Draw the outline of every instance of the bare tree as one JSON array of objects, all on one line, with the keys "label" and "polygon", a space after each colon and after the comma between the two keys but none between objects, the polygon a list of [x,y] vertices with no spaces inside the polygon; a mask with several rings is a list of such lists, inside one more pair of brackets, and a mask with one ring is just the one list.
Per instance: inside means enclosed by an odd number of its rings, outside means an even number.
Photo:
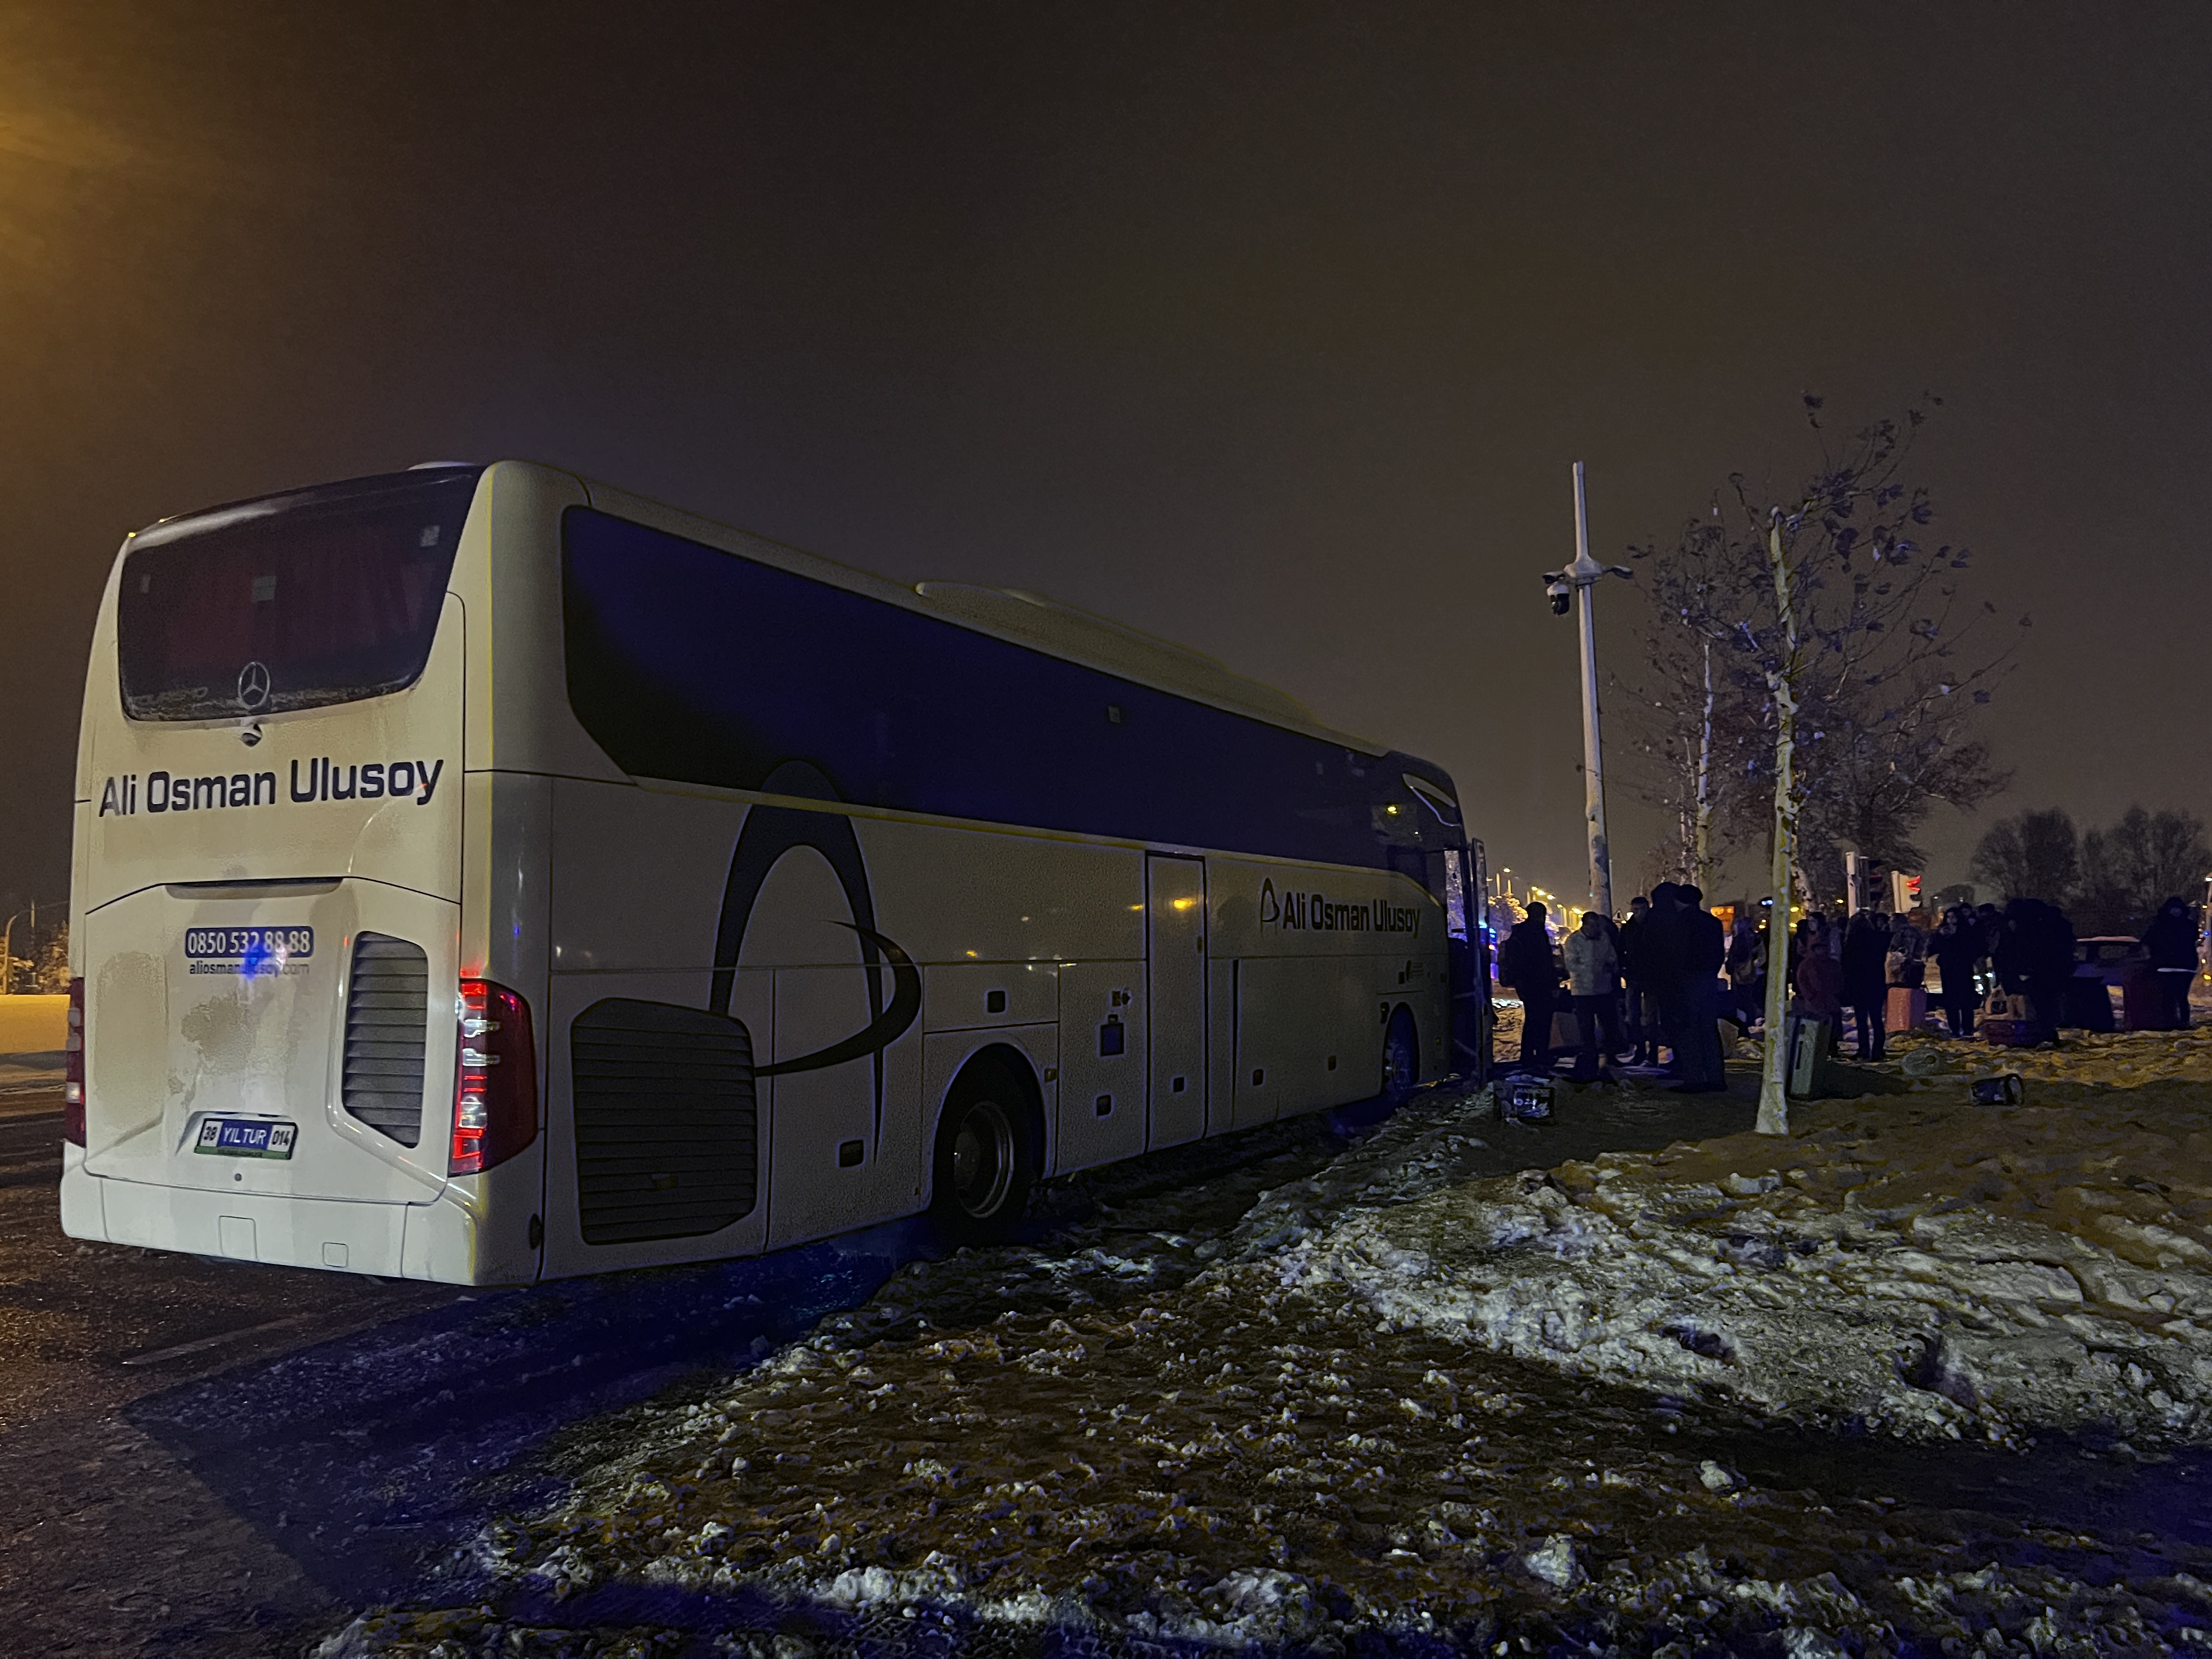
[{"label": "bare tree", "polygon": [[[1831,890],[1846,844],[1897,866],[1920,862],[1910,836],[1939,803],[1973,806],[2004,783],[1969,725],[2008,663],[2008,651],[1980,651],[1975,630],[1996,609],[1966,600],[1957,575],[1972,563],[1965,547],[1924,548],[1920,538],[1935,514],[1929,491],[1900,476],[1923,411],[1864,428],[1838,452],[1823,437],[1823,465],[1801,489],[1771,494],[1734,475],[1707,531],[1702,520],[1663,557],[1651,551],[1653,708],[1667,715],[1645,728],[1657,753],[1729,760],[1724,787],[1705,768],[1704,826],[1740,846],[1764,839],[1771,868],[1769,1008],[1759,1129],[1787,1133],[1783,1013],[1786,987],[1786,922],[1792,890]],[[1699,696],[1683,696],[1684,665],[1693,655],[1700,664]],[[1712,702],[1701,696],[1706,660],[1723,663]],[[1806,412],[1819,434],[1820,399],[1808,396]]]},{"label": "bare tree", "polygon": [[1623,685],[1636,716],[1626,725],[1632,754],[1632,785],[1673,823],[1674,840],[1655,851],[1654,863],[1668,874],[1711,890],[1717,862],[1729,846],[1741,840],[1762,736],[1763,680],[1738,659],[1731,637],[1735,622],[1753,601],[1744,586],[1747,566],[1717,501],[1705,516],[1687,520],[1672,546],[1632,548],[1631,556],[1648,562],[1644,592],[1652,615],[1644,632],[1644,660]]},{"label": "bare tree", "polygon": [[1982,836],[1971,859],[1971,868],[1977,879],[1990,885],[2002,899],[2033,898],[2063,908],[2069,903],[2080,883],[2081,866],[2080,842],[2073,820],[2063,809],[2026,811],[1996,822]]},{"label": "bare tree", "polygon": [[2166,900],[2178,896],[2194,903],[2212,866],[2212,844],[2207,844],[2203,821],[2184,810],[2165,809],[2152,812],[2136,804],[2108,830],[2089,830],[2080,838],[2080,878],[2070,909],[2079,930],[2087,934],[2141,933]]}]

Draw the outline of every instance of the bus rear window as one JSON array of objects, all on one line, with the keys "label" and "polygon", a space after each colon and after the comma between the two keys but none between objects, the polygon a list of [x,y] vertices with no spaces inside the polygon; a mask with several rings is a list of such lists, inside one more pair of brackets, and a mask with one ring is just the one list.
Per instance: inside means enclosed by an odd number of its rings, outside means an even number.
[{"label": "bus rear window", "polygon": [[158,525],[137,537],[124,563],[118,599],[118,642],[123,703],[130,717],[154,721],[235,718],[344,703],[401,690],[418,678],[428,659],[459,538],[482,468],[455,468],[371,477],[243,503]]}]

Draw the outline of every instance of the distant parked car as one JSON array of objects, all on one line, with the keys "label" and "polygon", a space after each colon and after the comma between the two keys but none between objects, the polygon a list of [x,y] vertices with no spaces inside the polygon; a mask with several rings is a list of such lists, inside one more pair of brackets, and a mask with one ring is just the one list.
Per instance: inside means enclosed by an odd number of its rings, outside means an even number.
[{"label": "distant parked car", "polygon": [[2075,978],[2101,977],[2108,986],[2120,987],[2130,971],[2148,964],[2148,950],[2136,939],[2128,936],[2094,936],[2077,939]]}]

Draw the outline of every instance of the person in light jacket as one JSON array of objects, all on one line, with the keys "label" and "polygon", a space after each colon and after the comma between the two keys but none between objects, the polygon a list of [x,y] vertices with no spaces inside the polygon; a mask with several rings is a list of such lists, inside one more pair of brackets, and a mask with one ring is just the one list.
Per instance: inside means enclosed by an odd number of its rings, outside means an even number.
[{"label": "person in light jacket", "polygon": [[[1595,910],[1585,912],[1577,930],[1566,938],[1563,949],[1580,1045],[1573,1077],[1577,1081],[1595,1080],[1605,1073],[1604,1060],[1621,1048],[1615,1012],[1620,975],[1619,954],[1606,928],[1606,919]],[[1604,1048],[1598,1048],[1601,1024],[1603,1031]]]}]

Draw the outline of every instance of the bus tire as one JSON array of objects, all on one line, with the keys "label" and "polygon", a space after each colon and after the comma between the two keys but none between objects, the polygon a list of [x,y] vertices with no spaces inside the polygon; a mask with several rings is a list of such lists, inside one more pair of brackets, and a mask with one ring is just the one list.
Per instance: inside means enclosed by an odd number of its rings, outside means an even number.
[{"label": "bus tire", "polygon": [[1020,1067],[1003,1057],[986,1053],[969,1060],[948,1091],[935,1140],[931,1214],[944,1234],[956,1243],[981,1245],[1011,1239],[1025,1211],[1040,1163],[1036,1102]]},{"label": "bus tire", "polygon": [[1397,1105],[1409,1097],[1419,1083],[1419,1049],[1416,1024],[1409,1009],[1402,1003],[1395,1008],[1387,1029],[1382,1054],[1382,1096],[1389,1104]]}]

